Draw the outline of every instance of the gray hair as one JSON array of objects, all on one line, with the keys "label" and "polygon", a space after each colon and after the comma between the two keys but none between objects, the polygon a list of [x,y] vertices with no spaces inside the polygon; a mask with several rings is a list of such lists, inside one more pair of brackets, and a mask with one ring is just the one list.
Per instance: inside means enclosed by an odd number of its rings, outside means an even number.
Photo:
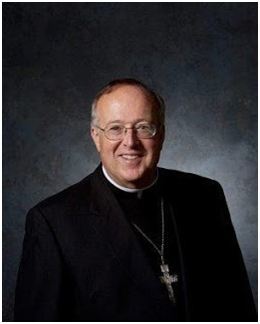
[{"label": "gray hair", "polygon": [[137,87],[144,91],[152,100],[158,110],[158,118],[161,125],[164,125],[165,117],[165,104],[163,98],[153,90],[140,81],[130,78],[126,78],[122,79],[117,79],[110,82],[101,89],[97,94],[94,99],[92,103],[91,116],[91,126],[95,126],[97,122],[97,114],[96,112],[97,104],[99,100],[103,95],[111,93],[114,90],[119,87],[123,85],[132,85]]}]

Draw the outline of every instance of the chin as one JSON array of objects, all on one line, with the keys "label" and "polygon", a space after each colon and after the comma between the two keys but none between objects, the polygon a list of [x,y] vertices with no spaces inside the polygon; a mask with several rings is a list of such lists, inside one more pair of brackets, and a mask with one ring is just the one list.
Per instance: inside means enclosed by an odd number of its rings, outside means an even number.
[{"label": "chin", "polygon": [[127,172],[123,173],[121,178],[125,184],[129,187],[130,186],[134,188],[141,187],[147,186],[146,185],[147,179],[146,180],[145,173],[143,172],[138,171],[134,172],[133,171],[131,172]]},{"label": "chin", "polygon": [[126,184],[130,184],[134,185],[134,184],[139,182],[141,179],[141,177],[137,176],[130,176],[124,175],[126,176],[122,177],[122,182],[124,182]]}]

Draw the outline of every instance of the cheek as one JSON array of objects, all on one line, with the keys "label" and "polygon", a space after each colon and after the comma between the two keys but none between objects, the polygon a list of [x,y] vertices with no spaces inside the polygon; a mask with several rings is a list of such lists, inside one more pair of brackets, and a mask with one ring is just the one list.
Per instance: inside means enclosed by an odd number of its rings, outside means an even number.
[{"label": "cheek", "polygon": [[112,143],[105,141],[101,141],[100,144],[100,153],[106,158],[111,158],[112,155],[116,152],[118,145],[116,143]]},{"label": "cheek", "polygon": [[151,156],[156,156],[160,153],[161,149],[161,147],[160,143],[156,142],[157,143],[152,143],[148,146],[146,148],[148,152],[149,152]]},{"label": "cheek", "polygon": [[155,143],[146,148],[148,153],[146,157],[146,164],[147,162],[149,166],[153,166],[157,164],[159,160],[160,156],[161,147],[160,143]]}]

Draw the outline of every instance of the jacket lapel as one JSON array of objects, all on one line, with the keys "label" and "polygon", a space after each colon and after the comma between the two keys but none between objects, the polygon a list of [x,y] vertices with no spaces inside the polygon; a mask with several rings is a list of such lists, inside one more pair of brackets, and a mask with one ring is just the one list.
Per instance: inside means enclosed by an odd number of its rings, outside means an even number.
[{"label": "jacket lapel", "polygon": [[187,203],[180,194],[181,189],[182,185],[177,180],[177,178],[168,176],[170,175],[165,173],[164,169],[159,169],[159,185],[161,189],[161,193],[164,198],[167,205],[168,206],[171,219],[172,220],[174,233],[171,234],[175,236],[175,242],[177,246],[178,255],[179,261],[181,285],[182,289],[185,314],[185,320],[190,322],[190,314],[189,307],[190,299],[187,278],[189,277],[187,272],[186,255],[184,247],[185,247],[185,242],[189,241],[189,237],[185,237],[185,236],[182,230],[183,228],[187,227],[186,217],[185,214],[186,214],[185,210],[187,207]]}]

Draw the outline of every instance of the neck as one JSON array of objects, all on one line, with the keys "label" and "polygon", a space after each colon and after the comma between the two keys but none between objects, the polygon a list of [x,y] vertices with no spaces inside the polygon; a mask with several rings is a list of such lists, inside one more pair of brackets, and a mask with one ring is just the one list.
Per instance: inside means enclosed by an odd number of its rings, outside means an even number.
[{"label": "neck", "polygon": [[154,180],[147,186],[138,188],[130,188],[123,186],[119,184],[114,180],[113,180],[107,172],[103,165],[102,166],[102,170],[104,174],[104,175],[109,182],[113,185],[119,189],[124,191],[126,192],[133,193],[140,192],[147,189],[151,187],[157,182],[158,176],[158,171],[156,172],[156,176]]}]

